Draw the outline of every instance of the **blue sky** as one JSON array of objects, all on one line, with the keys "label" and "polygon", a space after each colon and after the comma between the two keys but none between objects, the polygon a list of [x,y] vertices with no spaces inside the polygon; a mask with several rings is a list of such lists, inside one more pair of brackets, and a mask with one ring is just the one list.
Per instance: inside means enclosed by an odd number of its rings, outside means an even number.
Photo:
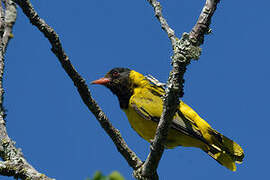
[{"label": "blue sky", "polygon": [[[270,2],[256,3],[249,1],[221,1],[213,18],[211,27],[214,32],[205,38],[205,42],[200,60],[191,63],[185,76],[185,94],[183,100],[192,107],[218,131],[238,142],[243,148],[246,155],[243,164],[239,165],[237,172],[231,172],[219,164],[199,149],[179,147],[165,152],[158,169],[160,179],[207,179],[232,180],[260,178],[266,180],[270,159],[267,152],[270,147],[268,138],[269,116],[269,68],[270,64],[268,52],[269,40],[268,32],[270,25],[268,13]],[[132,170],[118,152],[110,139],[83,103],[72,83],[63,70],[55,56],[51,53],[49,43],[37,29],[31,25],[20,9],[14,30],[14,39],[10,42],[6,56],[6,65],[4,82],[5,92],[4,107],[8,110],[7,125],[9,134],[18,147],[22,148],[25,156],[32,165],[41,172],[51,177],[68,180],[84,179],[92,175],[97,169],[107,174],[117,169],[127,180],[132,179]],[[146,0],[136,1],[107,1],[103,0],[81,1],[60,1],[31,1],[42,18],[57,31],[65,49],[73,64],[88,83],[102,76],[113,67],[128,67],[144,74],[151,74],[161,81],[166,81],[170,70],[170,58],[172,54],[170,42],[154,16],[153,10]],[[116,96],[103,87],[89,85],[91,93],[108,116],[115,127],[119,129],[130,147],[131,147],[143,161],[149,152],[149,144],[138,136],[131,128],[124,113],[120,110]],[[182,1],[161,1],[164,15],[179,38],[183,32],[189,32],[195,23],[205,1],[180,0]],[[0,179],[13,179],[0,176]]]}]

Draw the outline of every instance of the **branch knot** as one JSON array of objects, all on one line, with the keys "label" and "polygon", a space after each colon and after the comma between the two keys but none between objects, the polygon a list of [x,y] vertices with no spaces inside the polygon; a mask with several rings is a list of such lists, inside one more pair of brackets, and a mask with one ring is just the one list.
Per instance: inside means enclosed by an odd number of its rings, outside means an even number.
[{"label": "branch knot", "polygon": [[184,63],[189,63],[191,59],[198,60],[201,54],[201,48],[197,46],[194,46],[192,41],[190,38],[188,33],[183,33],[183,34],[181,39],[177,39],[176,42],[173,47],[174,54],[172,58],[173,63],[174,62],[179,62],[181,63],[186,62]]}]

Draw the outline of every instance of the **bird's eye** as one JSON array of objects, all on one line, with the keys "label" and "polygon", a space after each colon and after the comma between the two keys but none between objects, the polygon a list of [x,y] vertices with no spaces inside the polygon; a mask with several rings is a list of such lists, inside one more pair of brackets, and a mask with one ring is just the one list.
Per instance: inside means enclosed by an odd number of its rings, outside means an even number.
[{"label": "bird's eye", "polygon": [[115,71],[112,73],[113,78],[114,77],[118,77],[119,76],[119,72]]}]

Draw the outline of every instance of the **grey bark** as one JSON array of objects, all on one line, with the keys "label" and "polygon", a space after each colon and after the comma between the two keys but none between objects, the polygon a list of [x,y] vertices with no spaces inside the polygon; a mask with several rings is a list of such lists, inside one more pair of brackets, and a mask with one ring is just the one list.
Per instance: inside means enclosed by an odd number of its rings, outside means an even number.
[{"label": "grey bark", "polygon": [[[184,94],[183,88],[184,80],[184,75],[187,66],[192,59],[199,59],[201,51],[199,46],[203,43],[204,35],[208,33],[212,15],[213,15],[220,0],[207,0],[199,17],[197,22],[189,34],[184,32],[181,39],[177,38],[174,32],[169,26],[162,14],[162,8],[159,2],[155,0],[147,0],[154,9],[155,15],[159,21],[163,30],[167,33],[169,39],[170,39],[173,51],[172,62],[172,68],[167,83],[166,93],[164,97],[164,104],[162,116],[158,125],[155,137],[150,147],[150,152],[144,164],[131,149],[127,146],[118,129],[114,128],[105,114],[92,97],[83,77],[77,72],[63,48],[59,37],[52,27],[51,27],[37,14],[29,0],[14,0],[20,7],[33,25],[37,27],[44,35],[48,39],[52,46],[51,50],[57,57],[63,68],[76,87],[83,101],[89,110],[93,113],[104,130],[111,138],[118,150],[134,170],[134,177],[141,180],[154,180],[158,179],[158,175],[156,171],[160,160],[164,151],[164,145],[173,116],[179,106],[179,100]],[[3,107],[3,97],[4,91],[2,85],[4,66],[4,56],[7,45],[12,35],[12,27],[16,19],[16,5],[10,0],[4,0],[5,8],[0,5],[1,12],[0,23],[0,141],[0,154],[3,160],[0,163],[0,174],[23,179],[50,179],[50,178],[34,169],[26,160],[20,150],[15,147],[14,143],[8,136],[5,124],[5,111]]]}]

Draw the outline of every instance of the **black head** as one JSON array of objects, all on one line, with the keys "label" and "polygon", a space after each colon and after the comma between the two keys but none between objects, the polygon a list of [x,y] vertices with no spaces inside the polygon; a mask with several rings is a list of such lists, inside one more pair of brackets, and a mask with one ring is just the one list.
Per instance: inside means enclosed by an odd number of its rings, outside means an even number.
[{"label": "black head", "polygon": [[127,68],[114,68],[108,72],[104,77],[99,79],[92,82],[92,84],[98,84],[103,85],[110,89],[118,98],[120,103],[120,107],[123,109],[127,108],[129,100],[133,92],[132,85],[130,81],[129,76],[131,70]]}]

